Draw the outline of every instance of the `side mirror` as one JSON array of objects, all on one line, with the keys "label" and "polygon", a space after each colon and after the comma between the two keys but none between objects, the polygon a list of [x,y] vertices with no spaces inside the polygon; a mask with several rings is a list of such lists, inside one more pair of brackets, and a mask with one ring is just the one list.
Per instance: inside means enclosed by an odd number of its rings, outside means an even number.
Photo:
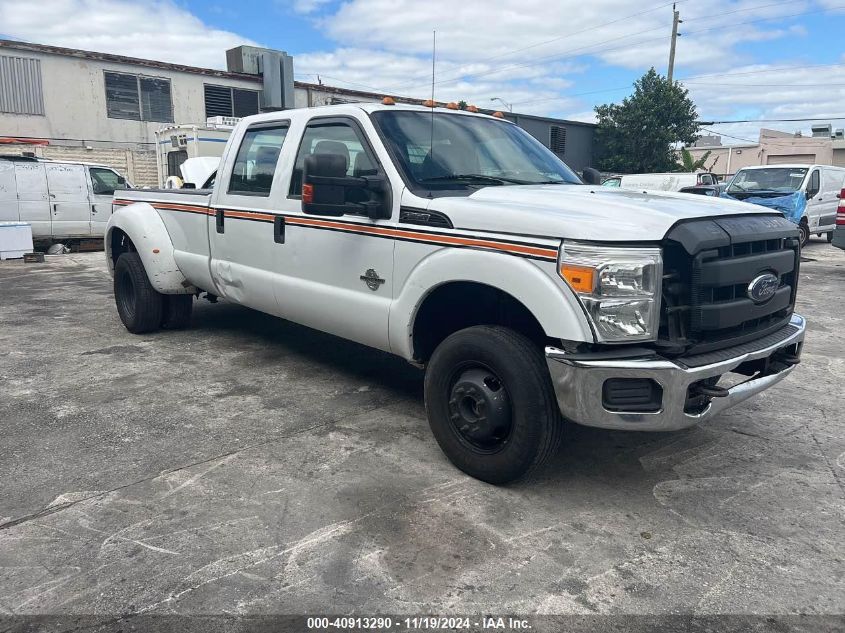
[{"label": "side mirror", "polygon": [[588,167],[583,170],[583,180],[585,184],[594,185],[601,185],[601,175],[599,171],[593,168]]},{"label": "side mirror", "polygon": [[118,184],[125,187],[126,183],[126,181],[125,177],[122,176],[118,176],[117,179]]},{"label": "side mirror", "polygon": [[372,219],[389,218],[391,214],[391,200],[390,191],[385,180],[379,176],[350,177],[346,175],[347,164],[343,156],[333,154],[313,154],[305,157],[303,168],[302,207],[303,212],[308,214],[332,216],[341,216],[347,213],[364,213]]},{"label": "side mirror", "polygon": [[195,189],[197,188],[195,183],[189,182],[184,182],[182,186],[182,189]]}]

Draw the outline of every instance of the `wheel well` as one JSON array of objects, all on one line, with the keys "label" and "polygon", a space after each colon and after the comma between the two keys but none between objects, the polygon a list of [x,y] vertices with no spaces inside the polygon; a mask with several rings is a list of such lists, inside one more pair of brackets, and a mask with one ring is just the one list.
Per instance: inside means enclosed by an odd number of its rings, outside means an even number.
[{"label": "wheel well", "polygon": [[110,250],[112,262],[115,265],[120,255],[126,252],[133,252],[137,250],[127,234],[119,228],[116,228],[112,230],[110,238]]},{"label": "wheel well", "polygon": [[521,333],[538,345],[543,346],[550,341],[540,324],[528,308],[510,294],[491,286],[475,282],[450,282],[436,288],[425,298],[414,319],[412,338],[414,359],[426,363],[437,346],[447,337],[458,330],[477,325],[498,325],[510,328]]}]

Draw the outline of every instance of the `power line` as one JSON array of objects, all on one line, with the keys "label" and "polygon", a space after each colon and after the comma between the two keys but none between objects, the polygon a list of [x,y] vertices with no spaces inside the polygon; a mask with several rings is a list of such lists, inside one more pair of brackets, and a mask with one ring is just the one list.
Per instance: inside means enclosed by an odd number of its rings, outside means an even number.
[{"label": "power line", "polygon": [[705,128],[701,127],[700,129],[703,131],[708,132],[715,135],[724,136],[736,140],[738,140],[754,144],[759,143],[756,141],[739,137]]},{"label": "power line", "polygon": [[[458,75],[438,81],[437,83],[451,83],[460,79],[476,78],[511,70],[533,66],[550,61],[564,59],[572,55],[571,53],[650,32],[664,28],[662,25],[657,27],[579,47],[560,53],[539,58],[531,62],[507,65],[499,68],[477,73]],[[722,25],[686,32],[685,35],[692,35],[709,32],[716,30],[725,30],[747,25],[819,13],[824,13],[845,8],[845,4],[831,7],[778,16],[767,17],[728,25]],[[621,46],[582,53],[594,55],[598,53],[607,52],[657,41],[664,41],[665,37],[659,37],[626,44]],[[420,86],[401,86],[400,88]],[[697,18],[701,19],[712,19],[710,18]]]},{"label": "power line", "polygon": [[[689,0],[676,0],[676,2],[670,2],[659,5],[643,11],[622,17],[609,22],[605,22],[581,30],[576,33],[570,33],[557,37],[520,48],[510,50],[496,55],[471,62],[458,69],[458,71],[470,64],[480,64],[497,59],[542,46],[588,32],[596,30],[649,13],[674,4],[680,4]],[[417,84],[404,84],[393,88],[396,90],[400,90],[407,87],[416,87]],[[456,75],[457,78],[464,75]]]},{"label": "power line", "polygon": [[834,120],[841,120],[845,119],[845,114],[841,115],[833,115],[825,117],[791,118],[765,118],[738,120],[706,121],[700,121],[699,124],[709,126],[725,124],[744,123],[777,122],[804,122],[823,121],[828,122]]}]

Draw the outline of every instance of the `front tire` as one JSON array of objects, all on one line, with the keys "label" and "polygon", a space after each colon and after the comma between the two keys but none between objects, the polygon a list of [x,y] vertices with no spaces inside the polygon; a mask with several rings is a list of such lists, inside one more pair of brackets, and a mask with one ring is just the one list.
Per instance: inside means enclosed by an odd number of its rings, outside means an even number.
[{"label": "front tire", "polygon": [[467,474],[493,484],[508,483],[531,473],[556,453],[561,441],[563,425],[546,363],[540,349],[526,337],[510,329],[496,326],[475,326],[453,333],[437,347],[429,362],[425,377],[425,404],[430,427],[440,447],[452,463]]},{"label": "front tire", "polygon": [[802,248],[806,246],[810,238],[810,233],[809,228],[806,222],[801,222],[799,225],[800,240],[800,244]]},{"label": "front tire", "polygon": [[114,282],[113,286],[116,305],[121,320],[128,331],[137,334],[152,332],[158,329],[162,321],[163,296],[154,289],[150,283],[139,255],[135,252],[124,252],[118,259],[115,265]]}]

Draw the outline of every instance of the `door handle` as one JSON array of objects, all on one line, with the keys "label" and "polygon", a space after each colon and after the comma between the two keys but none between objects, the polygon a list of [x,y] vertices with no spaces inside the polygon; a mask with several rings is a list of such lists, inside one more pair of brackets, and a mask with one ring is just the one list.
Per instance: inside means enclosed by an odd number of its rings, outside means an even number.
[{"label": "door handle", "polygon": [[285,244],[285,220],[284,216],[276,216],[274,219],[274,240],[276,243]]},{"label": "door handle", "polygon": [[53,211],[54,215],[57,215],[58,211],[57,210],[57,204],[54,203],[52,206],[53,206]]},{"label": "door handle", "polygon": [[220,234],[224,233],[224,211],[222,208],[218,208],[215,210],[216,228],[216,232]]},{"label": "door handle", "polygon": [[91,210],[92,214],[96,214],[97,212],[96,205],[94,204],[91,205]]}]

